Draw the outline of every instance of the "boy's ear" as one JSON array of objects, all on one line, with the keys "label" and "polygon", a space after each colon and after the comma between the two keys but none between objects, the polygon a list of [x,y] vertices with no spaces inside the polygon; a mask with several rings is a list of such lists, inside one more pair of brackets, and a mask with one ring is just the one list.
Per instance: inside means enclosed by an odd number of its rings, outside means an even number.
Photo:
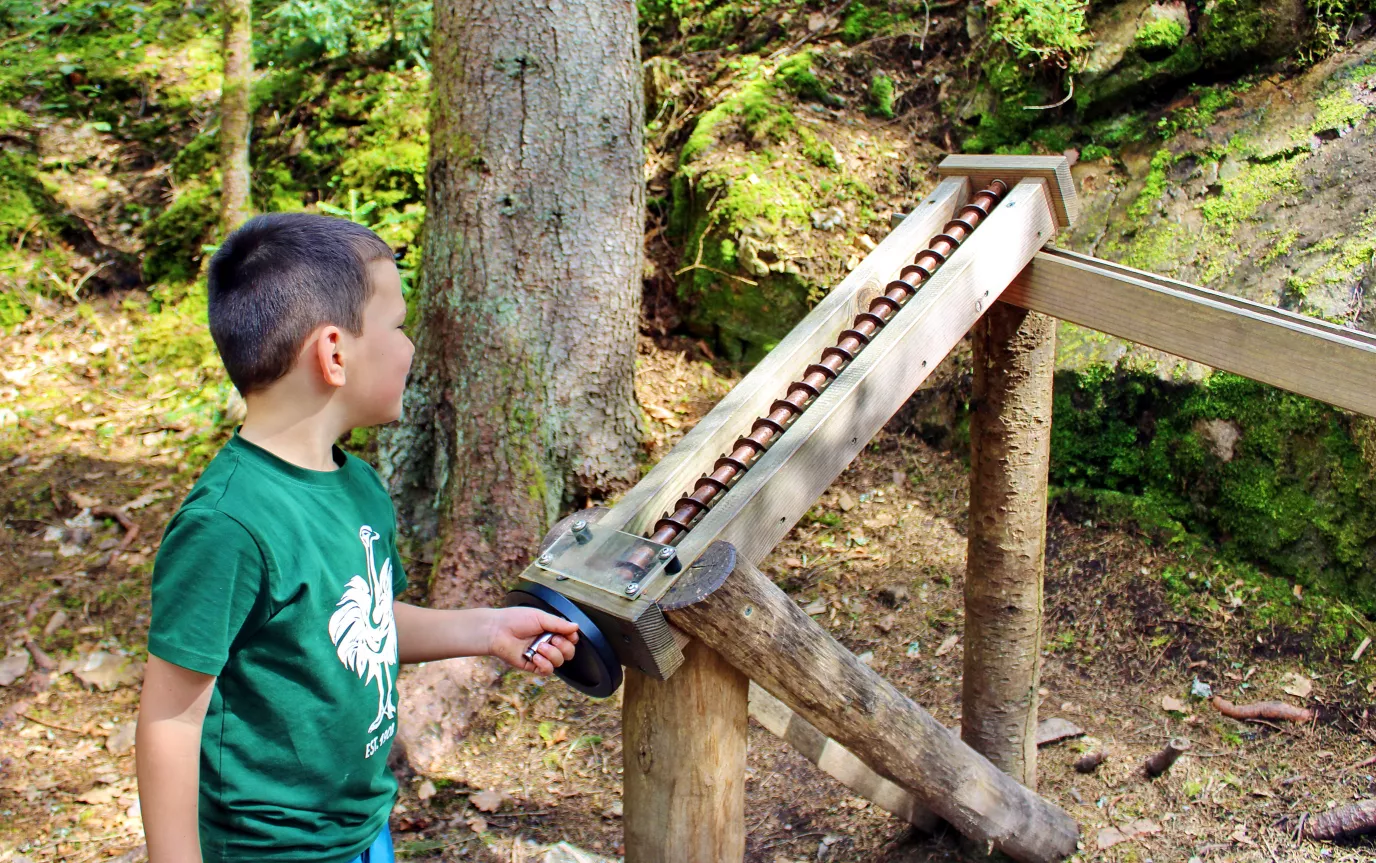
[{"label": "boy's ear", "polygon": [[323,380],[328,386],[342,387],[346,381],[341,330],[335,326],[324,326],[316,337],[314,354]]}]

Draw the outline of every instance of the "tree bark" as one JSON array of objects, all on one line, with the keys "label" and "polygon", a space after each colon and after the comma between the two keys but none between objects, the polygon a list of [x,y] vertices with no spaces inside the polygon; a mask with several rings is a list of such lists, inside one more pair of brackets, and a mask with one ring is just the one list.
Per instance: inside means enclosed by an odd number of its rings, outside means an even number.
[{"label": "tree bark", "polygon": [[251,216],[249,155],[251,124],[251,108],[250,101],[253,70],[251,13],[249,0],[223,0],[223,75],[219,137],[219,149],[221,176],[220,237],[225,237]]},{"label": "tree bark", "polygon": [[1042,639],[1044,552],[1056,320],[999,302],[994,304],[973,330],[974,388],[971,433],[971,491],[965,609],[962,739],[1026,787],[1036,789],[1036,743],[1039,661]]},{"label": "tree bark", "polygon": [[623,718],[625,859],[630,863],[726,863],[743,860],[745,848],[744,803],[748,718],[748,679],[707,645],[695,640],[685,647],[685,664],[668,680],[656,681],[631,668],[626,671]]},{"label": "tree bark", "polygon": [[430,600],[441,607],[492,601],[498,596],[501,580],[519,570],[562,506],[635,477],[640,418],[632,388],[643,262],[643,100],[634,4],[628,0],[566,2],[443,0],[435,5],[428,206],[417,329],[417,352],[402,422],[381,438],[385,476],[415,537],[438,541]]}]

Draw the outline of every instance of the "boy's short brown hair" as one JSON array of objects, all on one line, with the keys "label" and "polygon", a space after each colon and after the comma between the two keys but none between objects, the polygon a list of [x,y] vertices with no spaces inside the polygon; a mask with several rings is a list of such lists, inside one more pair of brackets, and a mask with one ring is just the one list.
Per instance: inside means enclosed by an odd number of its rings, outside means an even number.
[{"label": "boy's short brown hair", "polygon": [[209,329],[230,378],[241,394],[249,395],[288,374],[305,339],[318,325],[331,324],[360,335],[364,308],[373,291],[365,269],[371,261],[394,258],[392,250],[372,230],[346,220],[305,213],[277,213],[253,217],[231,235],[211,258],[208,275]]}]

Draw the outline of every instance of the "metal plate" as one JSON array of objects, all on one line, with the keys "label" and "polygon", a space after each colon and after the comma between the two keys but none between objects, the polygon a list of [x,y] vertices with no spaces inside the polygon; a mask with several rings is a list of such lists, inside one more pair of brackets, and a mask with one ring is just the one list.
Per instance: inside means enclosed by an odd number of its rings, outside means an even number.
[{"label": "metal plate", "polygon": [[[666,566],[675,559],[673,547],[652,542],[644,537],[589,523],[579,531],[572,530],[560,537],[536,559],[536,566],[562,580],[572,580],[629,600],[645,595],[652,599],[668,589],[674,579],[666,572]],[[637,560],[647,562],[644,567],[627,564]]]}]

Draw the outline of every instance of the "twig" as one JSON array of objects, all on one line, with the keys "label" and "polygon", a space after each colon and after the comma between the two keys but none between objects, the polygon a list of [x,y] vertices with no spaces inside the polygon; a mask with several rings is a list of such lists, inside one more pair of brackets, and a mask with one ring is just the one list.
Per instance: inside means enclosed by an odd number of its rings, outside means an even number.
[{"label": "twig", "polygon": [[758,282],[729,273],[701,263],[701,259],[703,252],[703,245],[707,231],[705,230],[700,236],[697,254],[694,263],[675,272],[676,276],[695,269],[702,269],[743,282],[752,286],[757,286]]},{"label": "twig", "polygon": [[1147,759],[1143,767],[1148,776],[1154,778],[1163,774],[1171,767],[1180,756],[1190,749],[1190,741],[1186,738],[1173,738],[1164,749]]},{"label": "twig", "polygon": [[15,714],[26,720],[33,722],[39,725],[77,735],[83,735],[82,731],[58,724],[38,719],[27,713],[23,712],[19,712]]},{"label": "twig", "polygon": [[931,6],[929,0],[924,0],[924,26],[919,47],[919,54],[925,53],[925,41],[929,33],[931,18]]},{"label": "twig", "polygon": [[1267,701],[1244,705],[1236,705],[1220,696],[1214,696],[1210,701],[1218,712],[1230,718],[1242,720],[1253,720],[1266,719],[1296,722],[1308,722],[1314,718],[1314,712],[1306,708],[1302,708],[1279,701]]},{"label": "twig", "polygon": [[1337,771],[1337,775],[1342,775],[1352,771],[1376,764],[1376,755],[1368,758]]},{"label": "twig", "polygon": [[1023,110],[1050,110],[1061,106],[1065,104],[1073,97],[1074,91],[1074,82],[1073,75],[1068,76],[1069,90],[1065,97],[1058,101],[1052,104],[1036,106],[1023,106]]},{"label": "twig", "polygon": [[823,33],[823,29],[836,13],[851,2],[851,0],[841,0],[824,13],[821,26],[815,31],[811,31],[803,37],[792,44],[778,50],[765,59],[766,63],[771,62],[784,54],[793,52],[812,39]]},{"label": "twig", "polygon": [[139,536],[141,528],[128,514],[123,508],[108,506],[98,506],[91,509],[92,516],[111,518],[115,519],[124,529],[126,533],[111,559],[127,550]]},{"label": "twig", "polygon": [[760,846],[761,851],[782,845],[795,840],[819,836],[824,836],[825,834],[821,832],[808,832],[784,837]]}]

